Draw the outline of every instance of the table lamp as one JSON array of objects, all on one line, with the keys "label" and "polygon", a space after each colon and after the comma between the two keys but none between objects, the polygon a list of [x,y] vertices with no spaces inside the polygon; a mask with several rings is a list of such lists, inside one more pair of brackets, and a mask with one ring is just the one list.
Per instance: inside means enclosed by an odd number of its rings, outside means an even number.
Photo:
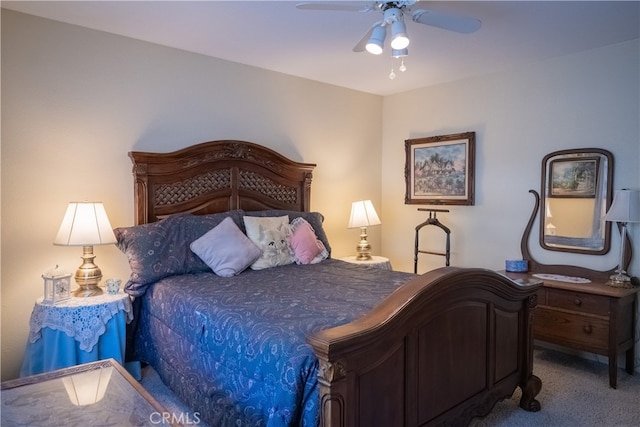
[{"label": "table lamp", "polygon": [[616,287],[630,287],[630,278],[626,273],[624,269],[625,250],[627,237],[627,230],[626,232],[627,223],[635,223],[640,222],[640,191],[624,189],[616,191],[613,202],[609,210],[604,217],[605,221],[616,222],[620,224],[621,239],[620,258],[620,262],[615,274],[611,276],[607,284]]},{"label": "table lamp", "polygon": [[367,240],[367,235],[366,228],[369,226],[380,225],[381,222],[370,200],[360,200],[352,203],[352,206],[348,228],[361,228],[360,241],[356,247],[357,253],[356,261],[365,261],[371,259],[370,250],[371,252],[371,247]]},{"label": "table lamp", "polygon": [[68,206],[53,245],[72,246],[83,246],[82,264],[75,273],[75,279],[79,287],[72,294],[77,297],[85,297],[99,295],[104,293],[98,285],[102,277],[102,272],[94,262],[93,245],[116,244],[116,239],[102,203],[84,202],[71,202]]}]

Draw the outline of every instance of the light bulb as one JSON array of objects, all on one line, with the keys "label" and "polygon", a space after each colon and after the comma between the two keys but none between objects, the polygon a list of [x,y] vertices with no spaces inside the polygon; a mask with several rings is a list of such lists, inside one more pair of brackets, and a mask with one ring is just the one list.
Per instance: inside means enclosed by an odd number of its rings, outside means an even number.
[{"label": "light bulb", "polygon": [[394,49],[399,50],[407,48],[410,42],[408,37],[404,36],[396,36],[391,42],[391,47]]},{"label": "light bulb", "polygon": [[390,74],[389,73],[389,77],[392,81],[393,80],[396,78],[396,75],[392,67]]},{"label": "light bulb", "polygon": [[401,64],[399,68],[399,69],[401,72],[405,72],[407,68],[404,62],[404,60],[402,60]]},{"label": "light bulb", "polygon": [[375,55],[379,55],[383,52],[383,48],[379,45],[375,43],[368,43],[366,46],[366,50],[370,53]]},{"label": "light bulb", "polygon": [[386,35],[386,31],[385,27],[381,26],[376,26],[373,30],[371,35],[365,47],[366,50],[370,53],[377,55],[381,54],[383,51],[384,42]]},{"label": "light bulb", "polygon": [[391,35],[392,33],[391,45],[392,49],[399,50],[404,49],[408,47],[410,41],[406,32],[406,28],[404,22],[401,20],[397,20],[391,24]]}]

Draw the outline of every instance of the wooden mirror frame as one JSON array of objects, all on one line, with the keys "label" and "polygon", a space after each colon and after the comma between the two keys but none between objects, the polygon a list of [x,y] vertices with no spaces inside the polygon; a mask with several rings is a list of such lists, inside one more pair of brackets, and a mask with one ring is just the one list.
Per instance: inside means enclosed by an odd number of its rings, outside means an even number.
[{"label": "wooden mirror frame", "polygon": [[[598,248],[590,248],[587,244],[590,240],[587,235],[584,239],[559,236],[549,236],[545,231],[549,199],[556,199],[565,203],[575,200],[577,202],[581,200],[598,199],[598,210],[602,210],[602,217],[612,203],[613,187],[613,154],[607,150],[596,148],[585,148],[583,149],[573,149],[556,151],[548,154],[542,159],[542,170],[540,206],[540,229],[539,236],[540,246],[546,250],[594,255],[602,255],[609,252],[611,245],[611,222],[604,222],[601,226],[604,232],[602,246]],[[575,191],[563,191],[557,195],[552,194],[552,165],[568,161],[575,162],[583,161],[595,165],[595,183],[592,194],[580,194]],[[552,243],[547,240],[557,238],[559,243]],[[592,223],[595,218],[591,217]],[[595,231],[593,226],[591,232]],[[580,244],[582,239],[584,245]]]}]

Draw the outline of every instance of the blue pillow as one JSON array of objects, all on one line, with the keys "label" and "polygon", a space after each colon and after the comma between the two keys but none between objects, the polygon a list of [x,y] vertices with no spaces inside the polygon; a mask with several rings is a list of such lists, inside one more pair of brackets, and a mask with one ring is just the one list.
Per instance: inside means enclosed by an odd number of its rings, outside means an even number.
[{"label": "blue pillow", "polygon": [[124,288],[131,296],[140,296],[144,294],[148,286],[156,281],[169,276],[175,275],[210,271],[209,267],[195,254],[190,250],[190,244],[223,221],[226,217],[231,217],[236,224],[242,224],[242,211],[231,211],[207,215],[194,215],[186,213],[173,215],[153,223],[130,227],[118,228],[114,230],[117,240],[117,246],[127,256],[132,273]]}]

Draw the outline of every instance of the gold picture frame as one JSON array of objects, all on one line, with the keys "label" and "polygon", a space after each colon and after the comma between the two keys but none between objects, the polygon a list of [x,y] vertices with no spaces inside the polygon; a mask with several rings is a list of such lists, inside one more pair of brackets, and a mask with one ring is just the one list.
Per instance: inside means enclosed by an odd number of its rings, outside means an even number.
[{"label": "gold picture frame", "polygon": [[405,179],[406,183],[405,204],[456,205],[474,205],[475,163],[475,132],[461,133],[405,140],[406,161],[405,166]]}]

